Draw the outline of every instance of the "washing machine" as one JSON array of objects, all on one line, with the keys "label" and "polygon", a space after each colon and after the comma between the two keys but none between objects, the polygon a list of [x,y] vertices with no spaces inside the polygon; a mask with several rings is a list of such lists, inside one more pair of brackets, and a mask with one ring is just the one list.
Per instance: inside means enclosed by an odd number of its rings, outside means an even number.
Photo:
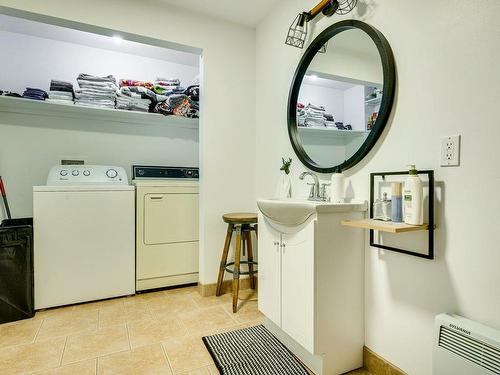
[{"label": "washing machine", "polygon": [[199,256],[199,175],[198,168],[143,166],[133,166],[133,183],[136,188],[136,290],[141,291],[198,282]]},{"label": "washing machine", "polygon": [[129,184],[125,170],[121,167],[81,165],[56,166],[51,169],[45,186],[34,186],[33,192],[35,309],[40,309],[133,294],[135,293],[135,204],[134,187]]}]

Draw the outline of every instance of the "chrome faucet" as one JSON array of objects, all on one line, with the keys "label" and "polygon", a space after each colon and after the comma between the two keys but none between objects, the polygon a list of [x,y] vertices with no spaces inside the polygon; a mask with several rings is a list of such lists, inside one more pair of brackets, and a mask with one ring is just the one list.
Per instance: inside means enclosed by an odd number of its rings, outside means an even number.
[{"label": "chrome faucet", "polygon": [[327,186],[331,185],[329,183],[325,183],[321,184],[321,189],[320,186],[319,180],[317,176],[317,175],[311,172],[307,171],[304,171],[299,177],[299,179],[302,180],[304,179],[306,175],[308,175],[312,177],[314,181],[314,183],[309,183],[307,184],[311,186],[310,193],[308,199],[308,200],[319,201],[327,201],[326,186]]}]

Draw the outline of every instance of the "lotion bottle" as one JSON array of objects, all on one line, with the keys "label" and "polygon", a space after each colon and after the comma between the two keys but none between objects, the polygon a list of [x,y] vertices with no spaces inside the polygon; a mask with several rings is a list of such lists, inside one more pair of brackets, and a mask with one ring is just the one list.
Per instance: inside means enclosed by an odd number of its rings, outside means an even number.
[{"label": "lotion bottle", "polygon": [[332,203],[344,203],[345,199],[345,177],[339,168],[332,174],[331,179],[331,192],[330,194]]},{"label": "lotion bottle", "polygon": [[419,177],[415,165],[409,165],[410,168],[408,177],[405,182],[403,198],[404,204],[404,223],[412,225],[423,225],[423,189],[422,182]]}]

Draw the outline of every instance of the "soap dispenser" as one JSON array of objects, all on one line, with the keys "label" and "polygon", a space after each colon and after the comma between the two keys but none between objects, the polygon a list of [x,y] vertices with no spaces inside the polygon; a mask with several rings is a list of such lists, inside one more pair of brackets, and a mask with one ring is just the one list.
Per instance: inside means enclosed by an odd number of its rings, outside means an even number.
[{"label": "soap dispenser", "polygon": [[330,193],[332,203],[344,203],[345,199],[345,176],[342,172],[340,168],[337,168],[331,177],[331,195]]},{"label": "soap dispenser", "polygon": [[419,177],[415,165],[410,165],[409,175],[405,182],[403,198],[404,204],[404,223],[412,225],[423,225],[423,189],[422,182]]}]

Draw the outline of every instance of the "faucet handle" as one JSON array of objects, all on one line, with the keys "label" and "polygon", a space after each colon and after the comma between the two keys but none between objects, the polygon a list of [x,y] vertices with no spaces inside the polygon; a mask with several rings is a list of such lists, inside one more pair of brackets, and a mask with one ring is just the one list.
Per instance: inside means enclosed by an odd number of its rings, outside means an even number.
[{"label": "faucet handle", "polygon": [[326,200],[326,187],[331,185],[331,183],[322,183],[321,186],[320,193],[320,197],[324,200]]},{"label": "faucet handle", "polygon": [[314,198],[315,188],[315,183],[307,183],[307,185],[311,186],[309,196],[309,198]]}]

